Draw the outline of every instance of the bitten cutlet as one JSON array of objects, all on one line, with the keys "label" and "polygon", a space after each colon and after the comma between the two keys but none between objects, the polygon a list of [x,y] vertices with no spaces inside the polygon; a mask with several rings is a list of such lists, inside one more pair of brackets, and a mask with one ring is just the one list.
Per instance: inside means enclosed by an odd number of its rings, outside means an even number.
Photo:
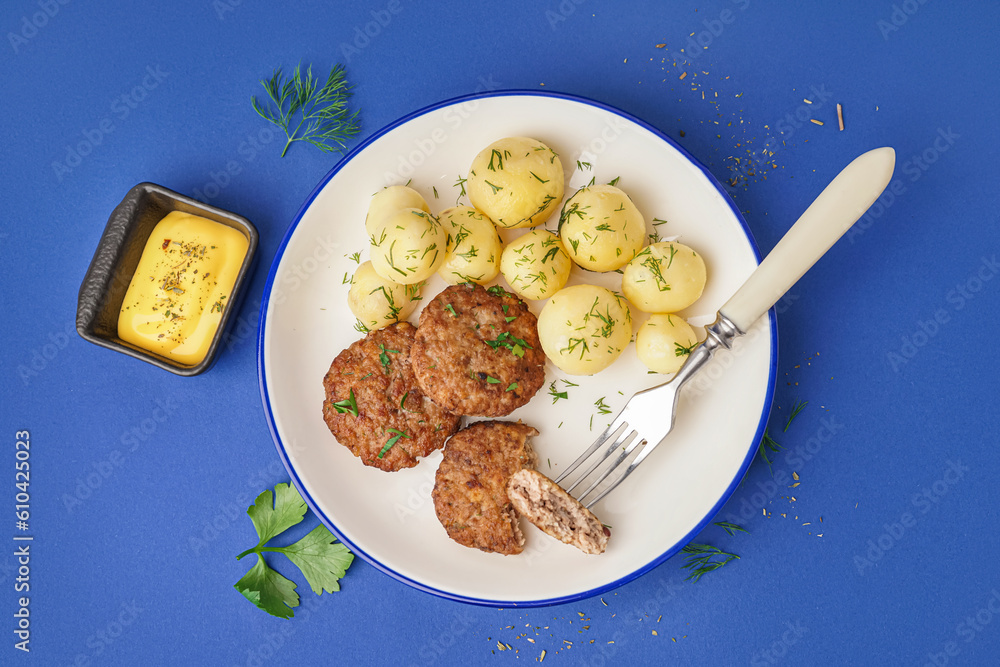
[{"label": "bitten cutlet", "polygon": [[455,434],[446,445],[442,461],[437,471],[432,495],[437,516],[451,538],[462,545],[505,555],[518,554],[523,550],[524,538],[518,524],[518,516],[507,496],[507,483],[510,476],[521,469],[533,467],[536,458],[528,440],[538,433],[534,428],[520,423],[497,421],[484,421],[475,423]]}]

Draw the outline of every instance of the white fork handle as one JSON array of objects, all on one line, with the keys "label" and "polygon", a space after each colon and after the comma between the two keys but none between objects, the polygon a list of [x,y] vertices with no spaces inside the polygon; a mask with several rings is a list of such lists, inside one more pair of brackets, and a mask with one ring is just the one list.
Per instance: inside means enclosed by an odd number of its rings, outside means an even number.
[{"label": "white fork handle", "polygon": [[883,192],[892,177],[895,161],[895,151],[890,147],[882,147],[862,154],[841,171],[801,216],[736,293],[719,311],[744,333],[787,292],[867,210]]}]

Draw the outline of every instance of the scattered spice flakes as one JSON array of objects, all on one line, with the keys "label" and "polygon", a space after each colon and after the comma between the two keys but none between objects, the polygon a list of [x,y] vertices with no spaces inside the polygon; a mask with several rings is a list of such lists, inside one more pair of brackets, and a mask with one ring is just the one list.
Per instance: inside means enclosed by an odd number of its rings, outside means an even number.
[{"label": "scattered spice flakes", "polygon": [[539,662],[543,661],[546,655],[546,650],[543,649],[541,652],[539,659]]},{"label": "scattered spice flakes", "polygon": [[839,131],[844,131],[843,111],[842,106],[839,102],[836,106],[837,110],[838,121],[839,127]]},{"label": "scattered spice flakes", "polygon": [[825,124],[823,122],[816,119],[810,119],[810,122],[821,126]]},{"label": "scattered spice flakes", "polygon": [[797,472],[793,471],[792,474],[793,479],[795,480],[799,480],[800,478]]},{"label": "scattered spice flakes", "polygon": [[652,635],[654,636],[658,636],[658,634],[656,630],[652,630]]},{"label": "scattered spice flakes", "polygon": [[803,99],[803,102],[807,104],[812,104],[812,101],[808,99]]},{"label": "scattered spice flakes", "polygon": [[682,80],[687,77],[687,72],[683,72],[679,77],[680,80]]}]

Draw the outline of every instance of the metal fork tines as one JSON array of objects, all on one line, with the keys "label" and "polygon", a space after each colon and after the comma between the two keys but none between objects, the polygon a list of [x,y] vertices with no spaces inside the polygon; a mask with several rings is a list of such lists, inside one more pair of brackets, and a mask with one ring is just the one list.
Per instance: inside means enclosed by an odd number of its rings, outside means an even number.
[{"label": "metal fork tines", "polygon": [[[554,480],[589,509],[624,481],[666,437],[673,427],[679,391],[683,384],[711,359],[716,349],[720,347],[729,348],[733,339],[742,333],[727,319],[720,315],[714,324],[707,328],[707,339],[693,351],[685,364],[669,382],[638,392],[631,397],[624,408],[588,449]],[[592,457],[592,462],[568,486],[562,483]],[[578,493],[573,492],[582,485],[584,490]],[[621,470],[627,461],[628,466]],[[618,476],[612,476],[618,470]]]},{"label": "metal fork tines", "polygon": [[[620,484],[649,454],[666,436],[672,425],[672,419],[663,420],[663,414],[654,407],[670,400],[666,393],[675,393],[676,387],[671,383],[636,393],[611,424],[602,432],[591,446],[554,481],[560,484],[590,459],[589,465],[565,489],[589,508],[598,502]],[[582,492],[573,492],[582,485]]]}]

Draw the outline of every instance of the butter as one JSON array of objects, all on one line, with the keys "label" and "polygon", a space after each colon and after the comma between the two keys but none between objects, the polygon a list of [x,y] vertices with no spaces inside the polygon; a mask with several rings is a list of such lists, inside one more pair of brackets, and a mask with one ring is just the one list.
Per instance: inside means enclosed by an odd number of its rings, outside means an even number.
[{"label": "butter", "polygon": [[248,248],[248,241],[243,233],[226,225],[195,215],[173,211],[156,224],[146,244],[123,301],[118,321],[118,335],[121,340],[184,365],[196,365],[205,358],[226,309]]}]

